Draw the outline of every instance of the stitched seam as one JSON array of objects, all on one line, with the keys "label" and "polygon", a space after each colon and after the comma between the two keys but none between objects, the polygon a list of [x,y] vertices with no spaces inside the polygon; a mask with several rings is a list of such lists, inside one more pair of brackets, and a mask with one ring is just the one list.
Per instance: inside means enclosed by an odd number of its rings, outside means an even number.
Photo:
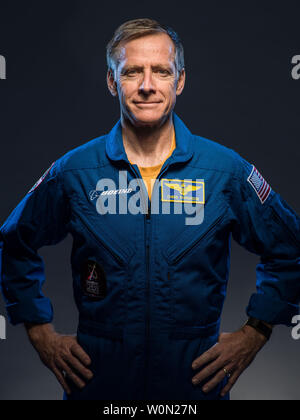
[{"label": "stitched seam", "polygon": [[112,166],[111,163],[108,162],[108,163],[101,165],[100,164],[95,166],[89,167],[72,168],[68,169],[63,169],[62,172],[64,173],[68,172],[84,170],[89,169],[96,169],[101,168],[107,166]]}]

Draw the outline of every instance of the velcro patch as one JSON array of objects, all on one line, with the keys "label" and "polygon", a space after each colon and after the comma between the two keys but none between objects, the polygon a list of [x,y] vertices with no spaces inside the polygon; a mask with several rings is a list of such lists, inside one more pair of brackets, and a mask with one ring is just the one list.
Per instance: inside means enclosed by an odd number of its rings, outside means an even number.
[{"label": "velcro patch", "polygon": [[81,281],[84,295],[97,300],[102,299],[106,296],[107,292],[106,287],[106,278],[105,273],[102,267],[96,262],[92,260],[88,260],[83,264],[81,276]]},{"label": "velcro patch", "polygon": [[194,203],[204,204],[205,200],[205,184],[203,180],[192,181],[192,180],[166,179],[161,179],[161,200],[171,202]]},{"label": "velcro patch", "polygon": [[253,188],[254,189],[262,204],[266,201],[271,191],[272,190],[270,186],[259,172],[255,167],[256,166],[252,165],[252,169],[250,174],[247,179],[247,180]]}]

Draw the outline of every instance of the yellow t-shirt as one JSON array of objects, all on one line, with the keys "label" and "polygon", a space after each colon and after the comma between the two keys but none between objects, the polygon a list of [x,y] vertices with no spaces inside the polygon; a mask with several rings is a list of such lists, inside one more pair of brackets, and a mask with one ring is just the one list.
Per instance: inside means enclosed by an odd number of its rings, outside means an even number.
[{"label": "yellow t-shirt", "polygon": [[176,147],[175,132],[174,133],[171,146],[170,151],[168,155],[164,161],[157,165],[149,167],[144,167],[138,166],[149,195],[150,200],[151,200],[151,196],[153,185],[160,171],[160,170],[164,163],[166,159],[170,157],[173,151]]}]

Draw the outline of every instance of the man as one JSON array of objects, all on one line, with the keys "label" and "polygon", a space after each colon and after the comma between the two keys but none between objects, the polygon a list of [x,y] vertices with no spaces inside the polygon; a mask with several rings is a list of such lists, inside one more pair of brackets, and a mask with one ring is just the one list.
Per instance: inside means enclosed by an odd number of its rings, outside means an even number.
[{"label": "man", "polygon": [[[183,47],[176,33],[149,19],[136,19],[119,27],[107,47],[108,74],[107,81],[110,92],[120,100],[121,118],[109,134],[95,139],[72,151],[56,161],[29,192],[1,228],[2,254],[2,290],[12,324],[25,323],[29,337],[44,363],[52,370],[64,389],[66,399],[192,399],[228,399],[230,389],[268,339],[275,324],[291,325],[291,319],[298,311],[300,288],[300,219],[278,194],[274,192],[255,167],[247,162],[235,152],[216,143],[192,134],[173,111],[177,96],[182,93],[185,81]],[[72,266],[75,298],[80,313],[77,337],[60,335],[52,328],[52,305],[40,290],[44,279],[42,260],[36,251],[43,245],[57,244],[69,233],[73,236]],[[225,296],[229,267],[229,251],[231,234],[238,243],[262,257],[257,269],[257,292],[251,297],[247,310],[250,320],[235,333],[219,334],[220,317]]]}]

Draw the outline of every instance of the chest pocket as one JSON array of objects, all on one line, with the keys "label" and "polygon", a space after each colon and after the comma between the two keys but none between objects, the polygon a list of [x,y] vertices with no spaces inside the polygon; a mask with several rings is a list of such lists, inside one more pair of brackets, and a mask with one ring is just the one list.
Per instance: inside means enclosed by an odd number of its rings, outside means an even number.
[{"label": "chest pocket", "polygon": [[178,239],[167,245],[163,251],[163,254],[169,264],[174,265],[178,263],[186,256],[194,250],[200,242],[213,233],[226,217],[228,207],[226,202],[222,201],[215,201],[205,205],[204,213],[204,221],[198,226],[189,225],[185,226],[181,233],[178,234]]},{"label": "chest pocket", "polygon": [[89,207],[83,202],[77,199],[77,206],[73,208],[73,214],[74,218],[85,231],[94,243],[99,246],[107,252],[121,265],[127,266],[134,253],[134,249],[131,248],[130,243],[124,241],[120,233],[114,227],[114,223],[113,215],[110,223],[105,222],[104,220],[100,220],[101,216],[99,216],[97,221],[94,210]]},{"label": "chest pocket", "polygon": [[203,223],[198,226],[185,226],[182,233],[178,235],[178,239],[170,244],[170,246],[163,250],[163,254],[168,263],[165,274],[170,292],[169,297],[169,312],[171,331],[183,332],[187,336],[192,336],[196,334],[202,334],[203,328],[210,325],[216,326],[219,319],[226,288],[229,248],[229,225],[226,221],[228,208],[226,201],[215,201],[206,205]]}]

